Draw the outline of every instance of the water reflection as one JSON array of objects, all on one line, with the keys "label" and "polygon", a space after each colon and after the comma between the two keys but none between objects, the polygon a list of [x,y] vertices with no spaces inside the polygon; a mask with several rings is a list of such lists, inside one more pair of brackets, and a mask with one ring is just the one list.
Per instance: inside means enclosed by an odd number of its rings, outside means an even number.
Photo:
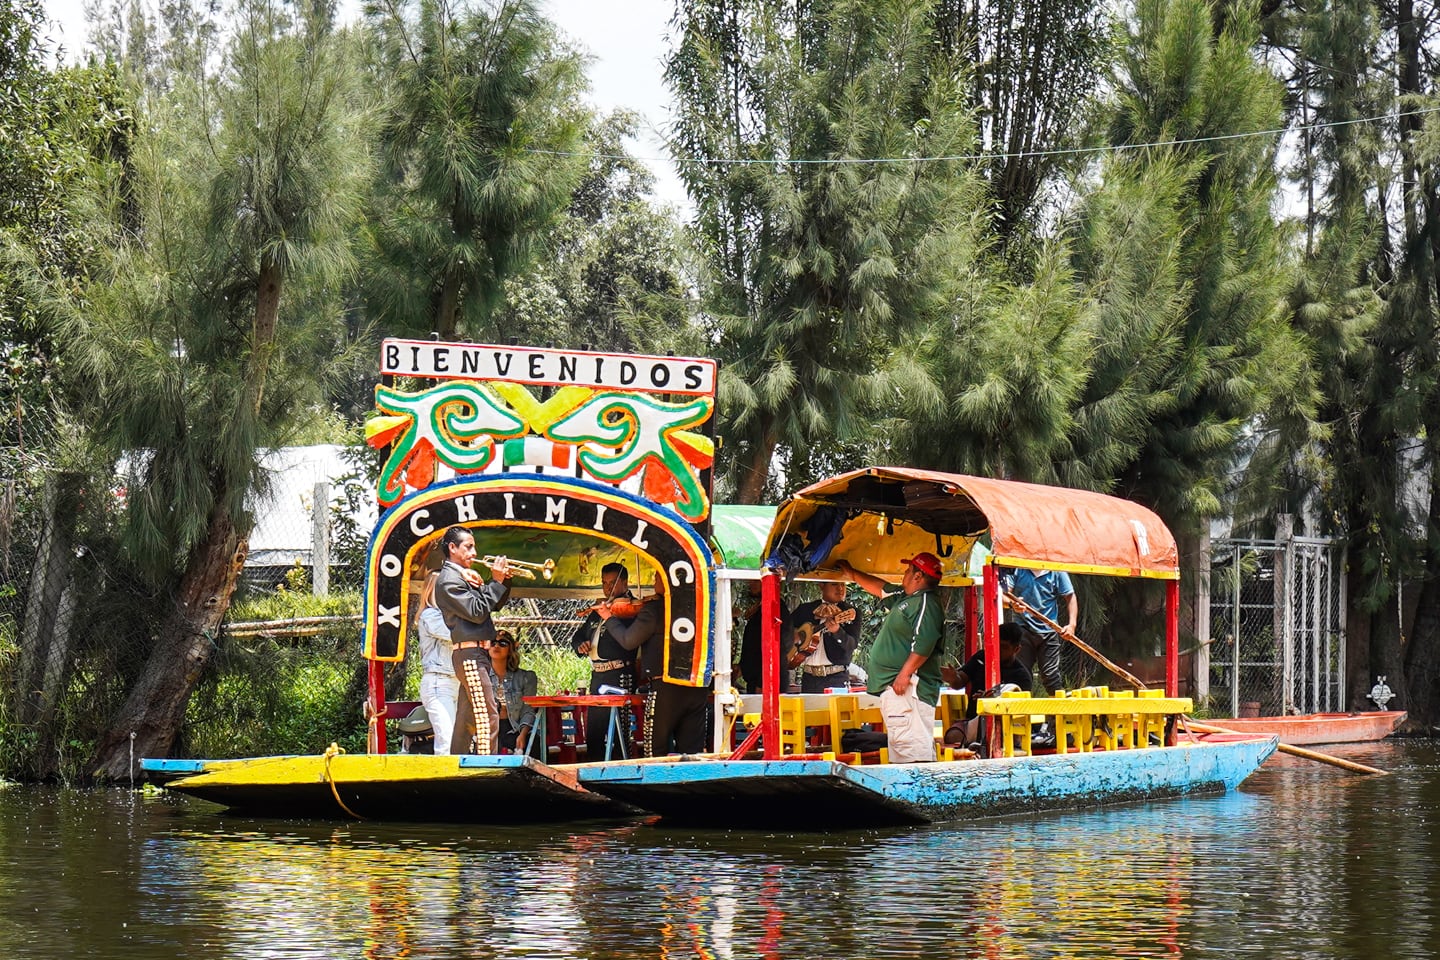
[{"label": "water reflection", "polygon": [[0,793],[0,941],[9,956],[365,958],[480,957],[1167,957],[1429,957],[1435,932],[1440,766],[1434,744],[1412,742],[1352,755],[1399,772],[1394,778],[1362,778],[1292,761],[1268,765],[1244,791],[1219,798],[930,828],[806,835],[680,830],[645,824],[584,824],[573,830],[271,822],[226,817],[199,803],[138,797],[123,791],[87,793],[27,788]]}]

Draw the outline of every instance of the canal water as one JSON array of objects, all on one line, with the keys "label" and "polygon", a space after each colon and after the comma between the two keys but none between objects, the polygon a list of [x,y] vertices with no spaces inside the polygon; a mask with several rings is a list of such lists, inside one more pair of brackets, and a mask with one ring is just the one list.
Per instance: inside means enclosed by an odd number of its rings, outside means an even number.
[{"label": "canal water", "polygon": [[1402,741],[1332,752],[1393,771],[1393,777],[1363,777],[1292,758],[1274,758],[1238,792],[1219,797],[944,826],[812,834],[679,830],[644,824],[489,828],[254,820],[225,815],[206,803],[135,792],[13,787],[0,792],[0,956],[7,958],[162,958],[755,957],[1118,958],[1122,957],[1427,958],[1440,954],[1436,909],[1440,901],[1440,742]]}]

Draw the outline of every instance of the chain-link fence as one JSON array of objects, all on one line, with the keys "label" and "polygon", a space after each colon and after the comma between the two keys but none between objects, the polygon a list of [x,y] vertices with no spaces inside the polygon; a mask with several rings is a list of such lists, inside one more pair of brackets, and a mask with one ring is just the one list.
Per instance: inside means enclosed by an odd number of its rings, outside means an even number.
[{"label": "chain-link fence", "polygon": [[1344,709],[1345,650],[1342,593],[1343,548],[1332,540],[1284,536],[1274,540],[1238,539],[1216,540],[1210,548],[1210,641],[1208,647],[1210,708],[1228,716],[1270,716]]}]

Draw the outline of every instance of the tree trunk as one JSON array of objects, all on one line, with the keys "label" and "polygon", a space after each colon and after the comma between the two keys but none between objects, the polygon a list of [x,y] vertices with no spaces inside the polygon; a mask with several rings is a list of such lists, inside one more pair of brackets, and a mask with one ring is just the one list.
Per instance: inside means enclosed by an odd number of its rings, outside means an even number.
[{"label": "tree trunk", "polygon": [[1424,551],[1425,575],[1420,587],[1413,626],[1404,649],[1405,675],[1405,708],[1411,712],[1406,722],[1427,728],[1440,724],[1440,465],[1436,459],[1436,451],[1431,452],[1429,508]]},{"label": "tree trunk", "polygon": [[246,554],[246,543],[226,510],[218,505],[212,512],[205,540],[195,549],[175,595],[175,606],[165,618],[149,658],[140,676],[131,686],[125,703],[98,745],[91,773],[96,780],[125,781],[136,776],[139,758],[167,756],[180,729],[190,695],[209,662]]},{"label": "tree trunk", "polygon": [[[1348,708],[1359,709],[1357,705],[1366,703],[1365,698],[1374,680],[1367,680],[1371,675],[1370,647],[1372,615],[1362,609],[1355,599],[1364,595],[1366,585],[1364,576],[1358,568],[1358,563],[1352,561],[1346,572],[1347,581],[1346,594],[1350,599],[1345,611],[1346,623],[1346,660],[1347,672],[1345,692],[1345,704]],[[1358,550],[1352,550],[1352,556],[1358,556]]]},{"label": "tree trunk", "polygon": [[778,435],[774,418],[766,416],[761,418],[762,427],[759,438],[752,447],[749,456],[741,463],[737,497],[739,503],[746,504],[757,504],[761,502],[770,467],[778,442]]},{"label": "tree trunk", "polygon": [[279,305],[284,279],[283,269],[269,256],[264,256],[261,261],[256,290],[256,302],[252,333],[251,354],[247,368],[247,386],[251,415],[259,415],[278,319]]},{"label": "tree trunk", "polygon": [[54,746],[56,715],[69,679],[73,642],[73,625],[76,602],[73,567],[75,531],[83,476],[65,473],[54,478],[45,488],[46,516],[34,566],[19,639],[19,655],[14,684],[14,715],[21,725],[35,730],[36,738],[31,755],[33,776],[43,779],[54,774],[57,762]]},{"label": "tree trunk", "polygon": [[449,271],[446,276],[439,295],[435,323],[435,329],[442,341],[451,341],[455,339],[457,326],[460,280],[455,271]]}]

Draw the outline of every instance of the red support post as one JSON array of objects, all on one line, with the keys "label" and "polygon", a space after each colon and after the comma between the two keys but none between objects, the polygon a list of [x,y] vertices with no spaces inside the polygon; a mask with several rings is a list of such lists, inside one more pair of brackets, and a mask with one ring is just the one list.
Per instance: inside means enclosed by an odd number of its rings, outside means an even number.
[{"label": "red support post", "polygon": [[1179,606],[1180,602],[1179,581],[1174,579],[1166,581],[1165,689],[1167,698],[1179,697]]},{"label": "red support post", "polygon": [[366,713],[368,719],[367,752],[374,754],[387,754],[386,711],[386,698],[384,682],[384,663],[371,659],[368,664],[368,684],[369,688]]},{"label": "red support post", "polygon": [[779,729],[781,666],[780,646],[781,638],[780,572],[774,568],[768,568],[763,571],[761,579],[762,655],[762,722],[763,755],[766,760],[778,759],[781,755]]},{"label": "red support post", "polygon": [[999,580],[997,567],[988,563],[983,567],[984,638],[986,689],[992,689],[1000,683],[1000,661],[998,649],[998,638]]},{"label": "red support post", "polygon": [[[998,648],[999,602],[1000,590],[998,569],[988,562],[983,568],[982,587],[983,611],[986,690],[994,689],[1000,683],[1000,665]],[[1002,755],[1003,749],[1002,729],[999,717],[991,717],[988,723],[987,748],[989,757],[998,757]],[[982,691],[971,691],[972,698]]]}]

